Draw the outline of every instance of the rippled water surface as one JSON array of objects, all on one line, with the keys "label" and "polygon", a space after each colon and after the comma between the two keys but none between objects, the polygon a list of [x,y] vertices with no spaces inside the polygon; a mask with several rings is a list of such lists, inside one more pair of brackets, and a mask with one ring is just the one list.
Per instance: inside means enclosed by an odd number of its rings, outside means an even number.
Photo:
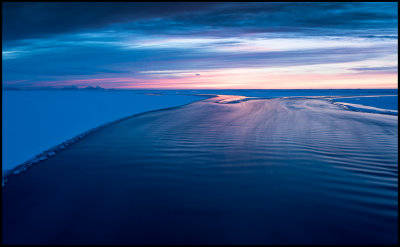
[{"label": "rippled water surface", "polygon": [[181,107],[142,114],[104,128],[85,137],[48,159],[37,164],[21,174],[10,178],[3,190],[3,243],[10,243],[251,243],[255,244],[356,243],[397,243],[398,219],[397,211],[398,185],[398,127],[397,116],[348,111],[321,99],[260,99],[231,104],[223,104],[230,96],[221,96]]}]

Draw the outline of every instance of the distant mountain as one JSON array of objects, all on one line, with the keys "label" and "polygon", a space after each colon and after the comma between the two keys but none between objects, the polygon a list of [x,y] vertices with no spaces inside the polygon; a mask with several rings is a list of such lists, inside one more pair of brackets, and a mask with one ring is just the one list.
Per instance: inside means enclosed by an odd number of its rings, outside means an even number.
[{"label": "distant mountain", "polygon": [[24,91],[28,91],[47,90],[45,91],[52,90],[60,90],[64,91],[64,90],[68,91],[73,90],[107,90],[99,86],[93,87],[94,86],[89,86],[81,88],[78,87],[74,85],[70,85],[72,86],[67,86],[62,88],[48,87],[34,87],[24,88],[16,87],[4,86],[3,85],[2,90],[13,90]]},{"label": "distant mountain", "polygon": [[81,90],[105,90],[105,89],[99,86],[94,87],[92,86],[88,86],[84,88],[81,88]]},{"label": "distant mountain", "polygon": [[63,88],[60,89],[62,90],[79,90],[79,88],[77,86],[73,85],[69,86],[67,86]]},{"label": "distant mountain", "polygon": [[22,90],[22,89],[15,87],[9,87],[5,86],[7,87],[2,87],[2,90]]}]

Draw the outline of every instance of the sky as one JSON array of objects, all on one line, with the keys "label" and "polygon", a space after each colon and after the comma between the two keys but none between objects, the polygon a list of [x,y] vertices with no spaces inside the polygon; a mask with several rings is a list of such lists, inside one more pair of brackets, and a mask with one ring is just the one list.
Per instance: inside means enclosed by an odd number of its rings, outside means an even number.
[{"label": "sky", "polygon": [[153,3],[67,2],[17,3],[7,2],[2,4],[2,87],[27,88],[50,87],[60,88],[74,86],[78,87],[97,86],[106,88],[209,89],[256,89],[397,88],[398,58],[398,7],[396,2],[376,3],[369,2],[363,3],[330,2],[320,3],[275,3],[269,2],[241,3],[237,2],[209,3]]}]

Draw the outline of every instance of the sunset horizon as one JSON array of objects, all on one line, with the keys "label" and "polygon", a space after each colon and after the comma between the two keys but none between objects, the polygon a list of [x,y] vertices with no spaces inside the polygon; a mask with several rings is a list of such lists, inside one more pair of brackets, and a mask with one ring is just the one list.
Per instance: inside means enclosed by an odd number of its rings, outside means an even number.
[{"label": "sunset horizon", "polygon": [[352,245],[398,245],[398,2],[9,2],[5,1],[2,7],[2,244],[47,245]]}]

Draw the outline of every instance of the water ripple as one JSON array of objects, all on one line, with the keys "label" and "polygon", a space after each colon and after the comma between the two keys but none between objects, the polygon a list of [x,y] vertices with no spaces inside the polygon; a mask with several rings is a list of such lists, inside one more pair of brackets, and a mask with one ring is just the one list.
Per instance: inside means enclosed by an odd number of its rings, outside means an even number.
[{"label": "water ripple", "polygon": [[239,97],[229,100],[229,96],[221,96],[171,110],[143,114],[106,127],[86,136],[50,158],[39,163],[18,176],[11,177],[3,192],[3,235],[6,243],[195,243],[332,244],[390,244],[397,243],[398,155],[397,149],[398,133],[397,116],[384,115],[347,111],[326,101],[317,99],[257,99],[245,101]]}]

